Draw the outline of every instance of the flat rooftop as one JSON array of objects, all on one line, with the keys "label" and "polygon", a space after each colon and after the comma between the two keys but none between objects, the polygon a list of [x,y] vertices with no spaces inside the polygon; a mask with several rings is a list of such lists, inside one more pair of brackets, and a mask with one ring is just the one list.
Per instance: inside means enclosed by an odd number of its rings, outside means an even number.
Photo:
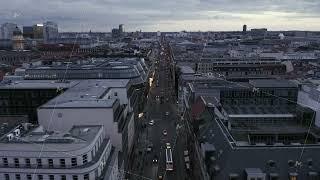
[{"label": "flat rooftop", "polygon": [[297,86],[296,84],[290,81],[286,80],[268,79],[256,79],[254,80],[249,80],[249,84],[253,86],[253,87],[260,88],[270,88],[274,87],[279,88],[296,88]]},{"label": "flat rooftop", "polygon": [[92,108],[97,107],[112,107],[116,100],[114,99],[104,99],[104,96],[108,93],[111,88],[128,88],[129,82],[131,80],[125,79],[121,80],[117,79],[101,79],[95,80],[83,80],[75,86],[69,89],[60,95],[56,97],[40,107],[38,108],[66,108],[77,107],[79,108],[84,107],[88,107]]},{"label": "flat rooftop", "polygon": [[53,80],[17,80],[15,81],[2,81],[0,84],[0,89],[11,89],[9,90],[16,89],[56,89],[60,88],[64,89],[72,87],[78,84],[80,82],[78,81],[65,81],[65,82]]},{"label": "flat rooftop", "polygon": [[223,108],[229,116],[234,117],[240,116],[249,117],[249,115],[253,115],[253,117],[258,117],[259,115],[267,117],[277,117],[282,116],[280,117],[285,117],[285,115],[290,115],[291,118],[296,108],[295,106],[276,106],[266,105],[262,106],[246,105],[236,106],[238,105],[223,105]]},{"label": "flat rooftop", "polygon": [[[42,126],[31,127],[30,130],[24,131],[22,128],[20,137],[15,137],[10,141],[8,141],[7,137],[3,136],[0,141],[0,151],[21,151],[22,148],[24,152],[29,153],[27,152],[41,151],[42,147],[44,147],[43,151],[57,152],[64,151],[73,151],[78,150],[84,148],[90,144],[91,144],[94,139],[100,134],[99,132],[103,130],[103,126],[99,125],[84,125],[82,126],[73,126],[68,133],[52,132],[48,132],[44,130]],[[46,146],[41,146],[44,144]]]}]

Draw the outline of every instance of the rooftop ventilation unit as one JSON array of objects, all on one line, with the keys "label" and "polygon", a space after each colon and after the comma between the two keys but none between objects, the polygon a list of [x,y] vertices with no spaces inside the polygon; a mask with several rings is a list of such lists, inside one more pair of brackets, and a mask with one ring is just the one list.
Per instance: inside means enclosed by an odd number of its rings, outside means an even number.
[{"label": "rooftop ventilation unit", "polygon": [[13,140],[14,136],[12,133],[8,134],[7,137],[8,141],[9,141]]},{"label": "rooftop ventilation unit", "polygon": [[21,129],[15,129],[14,131],[14,135],[18,137],[19,137],[21,133],[20,130]]}]

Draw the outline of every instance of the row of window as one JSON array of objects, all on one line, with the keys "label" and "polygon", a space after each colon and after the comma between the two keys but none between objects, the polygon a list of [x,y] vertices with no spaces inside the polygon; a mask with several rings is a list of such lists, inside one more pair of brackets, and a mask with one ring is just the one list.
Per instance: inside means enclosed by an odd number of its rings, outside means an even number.
[{"label": "row of window", "polygon": [[[25,158],[24,161],[24,167],[31,168],[31,162],[30,158]],[[37,160],[36,158],[36,165],[38,168],[42,168],[43,166],[43,159],[38,158]],[[14,167],[16,168],[19,168],[21,163],[18,157],[13,159],[14,163]],[[66,163],[65,159],[59,159],[59,167],[64,168],[66,167]],[[2,158],[2,163],[4,167],[9,167],[8,158]],[[77,158],[71,158],[71,166],[73,167],[77,166]],[[49,168],[53,168],[54,166],[53,159],[47,159]],[[84,164],[88,162],[88,158],[87,154],[85,154],[82,156],[83,164]]]},{"label": "row of window", "polygon": [[[36,164],[35,166],[39,168],[43,168],[45,164],[45,166],[51,168],[57,167],[58,168],[66,168],[66,159],[59,159],[59,165],[54,164],[54,159],[47,159],[47,163],[45,163],[45,159],[37,158],[36,160]],[[13,158],[13,167],[17,168],[21,167],[25,167],[29,168],[34,167],[32,163],[31,165],[31,159],[29,158],[25,158],[23,163],[22,160],[18,158]],[[91,157],[93,158],[98,151],[103,141],[103,136],[100,136],[100,137],[93,148],[93,151],[91,151]],[[78,166],[78,161],[76,157],[72,157],[74,158],[71,158],[71,167],[75,167]],[[85,164],[89,162],[89,159],[88,154],[84,154],[83,156],[82,154],[82,164]],[[5,167],[9,167],[9,162],[8,158],[2,158],[2,166]],[[10,167],[12,167],[11,164]]]},{"label": "row of window", "polygon": [[[45,175],[42,175],[28,174],[24,176],[23,176],[20,174],[15,174],[14,178],[10,177],[10,175],[8,174],[4,174],[4,180],[24,180],[22,179],[31,180],[41,180],[45,179]],[[51,175],[47,175],[49,180],[65,180],[67,179],[66,175],[61,175],[57,176]],[[86,174],[82,176],[84,180],[89,180],[89,174]],[[78,175],[72,175],[72,180],[76,180],[80,179]]]}]

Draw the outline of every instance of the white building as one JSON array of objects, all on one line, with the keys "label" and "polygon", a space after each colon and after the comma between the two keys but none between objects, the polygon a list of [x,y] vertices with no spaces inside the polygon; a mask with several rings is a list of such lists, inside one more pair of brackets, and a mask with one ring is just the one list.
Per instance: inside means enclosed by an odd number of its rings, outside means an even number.
[{"label": "white building", "polygon": [[1,138],[0,143],[1,160],[0,163],[0,179],[3,180],[53,180],[85,180],[98,179],[113,180],[118,179],[118,166],[117,153],[112,146],[111,142],[106,136],[103,126],[98,125],[86,126],[74,126],[66,133],[62,133],[44,130],[42,126],[35,126],[27,123],[18,126]]},{"label": "white building", "polygon": [[130,105],[130,97],[133,92],[132,87],[127,79],[123,80],[119,79],[112,79],[107,80],[84,80],[55,98],[46,103],[38,108],[38,123],[47,129],[53,131],[67,132],[73,125],[103,125],[105,129],[106,135],[110,139],[112,144],[121,154],[119,161],[122,164],[119,164],[120,168],[124,169],[133,146],[135,130],[134,116],[133,109]]},{"label": "white building", "polygon": [[51,39],[55,39],[59,37],[58,26],[56,23],[48,21],[43,24],[43,33],[44,43],[49,43],[47,42]]}]

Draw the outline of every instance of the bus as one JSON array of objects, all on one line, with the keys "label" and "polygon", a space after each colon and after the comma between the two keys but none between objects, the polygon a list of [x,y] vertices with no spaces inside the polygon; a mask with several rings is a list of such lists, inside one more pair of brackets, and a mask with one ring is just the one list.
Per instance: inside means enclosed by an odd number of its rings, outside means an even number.
[{"label": "bus", "polygon": [[173,165],[172,150],[171,149],[167,149],[165,150],[166,152],[166,170],[169,171],[173,171]]}]

